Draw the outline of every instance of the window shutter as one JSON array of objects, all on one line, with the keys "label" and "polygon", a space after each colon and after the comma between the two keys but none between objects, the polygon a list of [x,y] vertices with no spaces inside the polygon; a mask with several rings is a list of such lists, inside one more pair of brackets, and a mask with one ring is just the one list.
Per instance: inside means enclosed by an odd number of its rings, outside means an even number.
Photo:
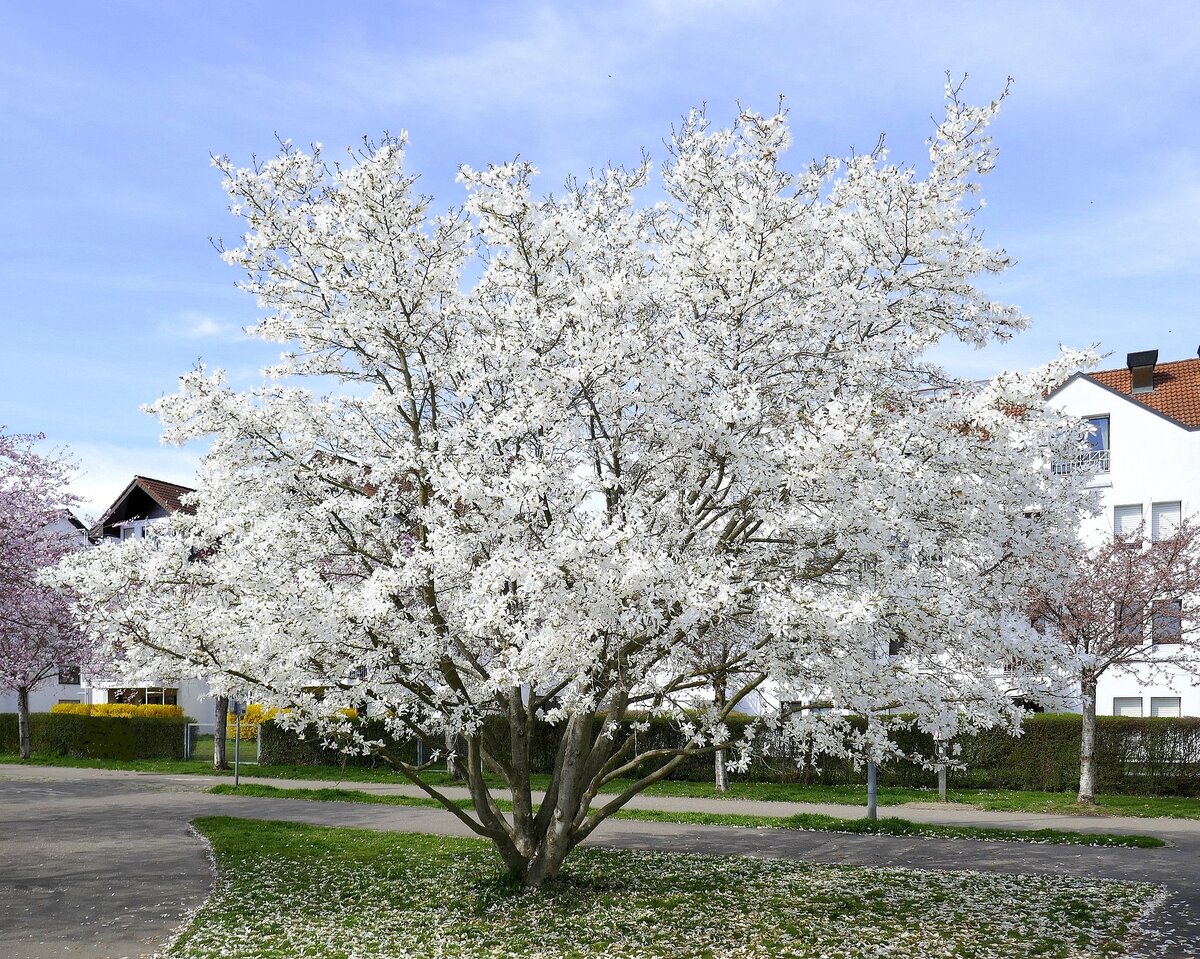
[{"label": "window shutter", "polygon": [[1115,697],[1113,701],[1113,716],[1142,717],[1142,697]]},{"label": "window shutter", "polygon": [[1118,506],[1114,508],[1114,536],[1130,536],[1136,531],[1142,520],[1142,508],[1139,504],[1135,505]]},{"label": "window shutter", "polygon": [[1181,714],[1181,701],[1180,697],[1151,697],[1151,716],[1156,717],[1178,718]]},{"label": "window shutter", "polygon": [[1181,516],[1181,502],[1152,503],[1151,532],[1152,540],[1156,542],[1167,539],[1174,535],[1179,528]]}]

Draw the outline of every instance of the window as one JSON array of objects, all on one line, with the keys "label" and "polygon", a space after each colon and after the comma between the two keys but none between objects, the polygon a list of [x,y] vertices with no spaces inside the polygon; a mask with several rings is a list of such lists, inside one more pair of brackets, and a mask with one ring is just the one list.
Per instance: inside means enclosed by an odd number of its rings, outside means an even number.
[{"label": "window", "polygon": [[905,647],[907,641],[902,637],[888,639],[888,653],[889,657],[894,657],[899,655]]},{"label": "window", "polygon": [[109,691],[109,701],[127,703],[137,705],[145,704],[178,705],[178,688],[151,687],[149,688],[135,688],[113,689]]},{"label": "window", "polygon": [[1177,718],[1181,716],[1181,697],[1151,697],[1151,717],[1164,717]]},{"label": "window", "polygon": [[59,704],[77,704],[81,703],[81,700],[77,698],[76,699],[60,698],[58,701]]},{"label": "window", "polygon": [[1157,542],[1171,538],[1178,531],[1181,517],[1181,502],[1152,503],[1151,518],[1151,535],[1152,541]]},{"label": "window", "polygon": [[[1110,436],[1110,418],[1106,415],[1086,418],[1091,429],[1087,439],[1090,452],[1108,454],[1110,450],[1109,440]],[[1107,469],[1107,455],[1105,455],[1105,469]]]},{"label": "window", "polygon": [[1081,471],[1096,473],[1107,473],[1110,469],[1110,418],[1106,415],[1085,418],[1089,428],[1085,440],[1088,447],[1086,451],[1068,453],[1064,459],[1053,464],[1052,471],[1057,474],[1068,474]]},{"label": "window", "polygon": [[59,665],[57,671],[57,682],[61,685],[79,685],[81,680],[80,671],[80,666]]},{"label": "window", "polygon": [[1141,717],[1143,714],[1142,697],[1115,697],[1113,701],[1113,716]]},{"label": "window", "polygon": [[1119,604],[1116,611],[1115,633],[1118,641],[1127,646],[1140,646],[1144,642],[1145,622],[1145,607],[1139,603]]},{"label": "window", "polygon": [[1142,504],[1114,506],[1114,518],[1113,531],[1115,537],[1128,537],[1134,535],[1142,524]]},{"label": "window", "polygon": [[147,688],[145,691],[145,697],[144,702],[148,704],[171,705],[177,705],[178,689],[174,688]]},{"label": "window", "polygon": [[1179,644],[1182,640],[1182,599],[1168,600],[1154,601],[1152,611],[1153,644]]}]

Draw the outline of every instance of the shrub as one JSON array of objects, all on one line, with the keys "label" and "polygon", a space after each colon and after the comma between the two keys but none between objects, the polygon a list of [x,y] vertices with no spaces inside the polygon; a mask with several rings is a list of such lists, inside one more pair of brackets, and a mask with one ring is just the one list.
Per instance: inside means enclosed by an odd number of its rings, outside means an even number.
[{"label": "shrub", "polygon": [[92,715],[92,705],[83,703],[61,703],[52,706],[50,712],[54,714],[67,715],[80,715],[87,716]]},{"label": "shrub", "polygon": [[[82,758],[111,759],[126,761],[136,759],[183,758],[184,728],[192,720],[185,716],[134,715],[129,717],[85,715],[64,712],[30,714],[31,745],[33,753]],[[0,752],[15,753],[19,748],[17,714],[0,714]]]},{"label": "shrub", "polygon": [[[1019,738],[997,729],[956,739],[962,768],[949,770],[949,785],[961,788],[1003,788],[1059,792],[1078,788],[1081,718],[1076,714],[1039,714],[1028,717]],[[1100,792],[1158,795],[1200,796],[1200,719],[1098,717],[1097,784]],[[862,785],[866,771],[845,758],[821,756],[811,763],[804,754],[768,742],[768,755],[756,757],[748,770],[732,779],[814,785]],[[348,756],[334,745],[323,744],[311,729],[299,735],[268,722],[263,725],[261,762],[293,765],[383,766],[382,760],[372,756]],[[880,786],[933,787],[937,773],[909,760],[893,760],[878,767]],[[534,772],[547,773],[552,767],[562,727],[538,722],[531,743],[531,765]],[[653,718],[637,738],[637,753],[679,742],[676,725],[663,718]],[[707,753],[688,758],[669,777],[676,780],[712,781],[714,757]],[[892,736],[905,753],[931,756],[934,745],[931,736],[914,729],[899,729]],[[412,741],[390,743],[406,761],[416,762],[416,744]],[[728,720],[735,737],[741,736],[755,718],[737,715]],[[492,730],[500,748],[507,748],[508,726],[497,719]],[[855,717],[851,722],[861,727],[864,721]]]},{"label": "shrub", "polygon": [[184,715],[182,707],[174,705],[111,703],[85,704],[76,703],[60,703],[51,707],[51,714],[68,715],[97,716],[120,718],[148,717],[157,718],[178,718]]},{"label": "shrub", "polygon": [[[240,740],[245,741],[255,741],[259,736],[261,725],[269,720],[277,714],[278,710],[273,707],[268,708],[257,704],[249,704],[240,722]],[[237,718],[230,713],[227,717],[227,738],[232,738],[238,734],[239,728]]]}]

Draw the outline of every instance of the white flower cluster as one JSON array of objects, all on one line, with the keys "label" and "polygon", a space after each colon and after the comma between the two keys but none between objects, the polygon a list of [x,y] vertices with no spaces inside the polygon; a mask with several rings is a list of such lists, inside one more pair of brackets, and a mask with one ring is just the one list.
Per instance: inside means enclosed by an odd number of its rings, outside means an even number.
[{"label": "white flower cluster", "polygon": [[[552,796],[567,849],[596,825],[584,816],[603,779],[629,774],[630,723],[645,713],[680,717],[679,750],[733,749],[725,720],[757,690],[772,689],[862,715],[898,711],[943,734],[1016,720],[1010,695],[991,679],[998,664],[1020,660],[1032,676],[1057,673],[1063,651],[1022,615],[1031,591],[1053,591],[1081,508],[1077,477],[1053,476],[1047,465],[1079,427],[1045,408],[1045,393],[1087,358],[1068,353],[1045,368],[971,389],[928,361],[926,352],[947,335],[978,346],[1024,327],[1025,318],[972,285],[1009,262],[974,229],[976,181],[994,162],[985,128],[999,106],[968,107],[951,90],[944,119],[930,137],[927,175],[890,163],[883,151],[785,170],[786,118],[743,113],[731,129],[715,129],[697,112],[674,133],[661,174],[662,202],[638,205],[652,166],[605,170],[555,196],[536,196],[528,163],[462,170],[466,207],[435,216],[404,169],[405,139],[392,137],[337,166],[287,145],[277,159],[244,170],[218,159],[245,237],[224,254],[268,313],[255,332],[290,349],[267,386],[239,393],[204,368],[183,376],[180,392],[154,404],[169,441],[210,440],[191,514],[179,512],[151,539],[70,559],[60,578],[81,600],[81,614],[131,672],[205,677],[214,689],[290,710],[282,721],[344,730],[356,750],[380,749],[382,740],[338,711],[378,718],[378,729],[436,744],[463,735],[481,830],[529,856],[542,840],[525,802],[510,823],[486,802],[481,770],[490,765],[520,794],[528,786],[530,726],[560,720],[565,729]],[[674,760],[665,746],[641,772]],[[503,740],[487,732],[495,718],[508,726]]]},{"label": "white flower cluster", "polygon": [[218,891],[168,955],[180,959],[264,959],[277,956],[352,959],[519,957],[686,959],[693,957],[888,959],[982,957],[1009,959],[1050,955],[1071,959],[1123,956],[1126,934],[1158,890],[1148,885],[1058,877],[825,866],[781,860],[588,850],[577,852],[569,878],[560,886],[537,892],[522,891],[496,876],[494,856],[479,843],[409,836],[381,855],[375,843],[356,856],[341,846],[334,856],[322,841],[292,857],[258,857],[243,849],[235,870],[226,862]]}]

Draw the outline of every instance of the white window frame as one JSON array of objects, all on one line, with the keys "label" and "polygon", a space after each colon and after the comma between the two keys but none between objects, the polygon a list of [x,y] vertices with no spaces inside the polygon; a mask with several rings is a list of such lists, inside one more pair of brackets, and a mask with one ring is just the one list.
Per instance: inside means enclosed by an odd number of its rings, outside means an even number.
[{"label": "white window frame", "polygon": [[1113,506],[1113,519],[1112,530],[1114,537],[1131,535],[1143,522],[1143,503],[1117,505]]},{"label": "white window frame", "polygon": [[[1140,695],[1135,697],[1113,697],[1112,716],[1128,716],[1141,718],[1144,714],[1144,700]],[[1122,711],[1130,707],[1136,702],[1137,713]]]},{"label": "white window frame", "polygon": [[1169,538],[1178,531],[1182,518],[1182,506],[1181,501],[1166,501],[1152,503],[1151,510],[1151,542],[1159,542]]},{"label": "white window frame", "polygon": [[[1150,701],[1150,713],[1151,717],[1177,718],[1182,715],[1182,707],[1181,696],[1151,696]],[[1169,710],[1165,714],[1161,710],[1165,707]]]}]

